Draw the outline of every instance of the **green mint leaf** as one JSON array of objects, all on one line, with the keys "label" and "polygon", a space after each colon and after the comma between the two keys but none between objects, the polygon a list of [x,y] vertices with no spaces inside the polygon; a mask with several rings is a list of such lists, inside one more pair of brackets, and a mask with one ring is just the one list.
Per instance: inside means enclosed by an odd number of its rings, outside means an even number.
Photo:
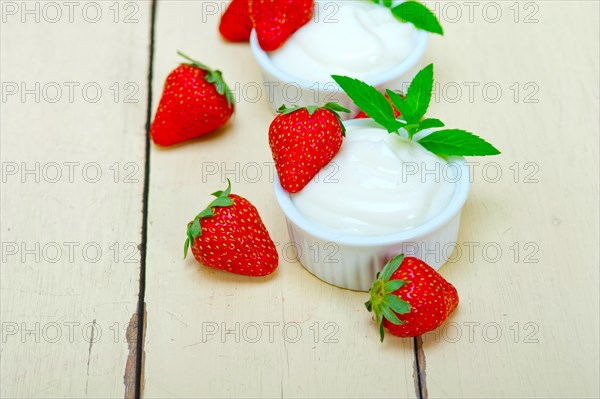
[{"label": "green mint leaf", "polygon": [[385,296],[385,300],[391,309],[395,312],[399,314],[404,314],[410,312],[411,308],[410,304],[395,295],[389,294]]},{"label": "green mint leaf", "polygon": [[386,92],[393,104],[400,113],[402,118],[406,118],[405,114],[409,114],[411,113],[408,105],[405,99],[397,93],[391,90],[387,89]]},{"label": "green mint leaf", "polygon": [[384,95],[375,88],[357,79],[354,79],[346,76],[332,75],[333,80],[337,83],[359,108],[372,118],[389,132],[396,132],[402,125],[394,117],[394,113],[392,107]]},{"label": "green mint leaf", "polygon": [[495,155],[500,154],[500,151],[483,139],[469,132],[458,129],[437,130],[417,141],[425,148],[436,155],[449,156],[478,156]]},{"label": "green mint leaf", "polygon": [[416,28],[441,35],[444,34],[443,29],[436,17],[429,9],[422,4],[416,1],[408,0],[391,9],[393,15],[402,22],[412,23]]},{"label": "green mint leaf", "polygon": [[411,124],[415,123],[418,124],[424,116],[429,106],[433,88],[433,64],[430,64],[420,71],[419,71],[412,81],[406,93],[406,101],[408,108],[408,114],[404,115],[406,121]]},{"label": "green mint leaf", "polygon": [[407,131],[409,139],[412,140],[413,137],[416,132],[417,132],[419,124],[411,124],[404,126],[404,128]]},{"label": "green mint leaf", "polygon": [[390,308],[388,305],[384,304],[382,308],[383,315],[387,320],[393,324],[398,325],[402,324],[402,322]]},{"label": "green mint leaf", "polygon": [[423,120],[419,123],[418,130],[419,131],[427,129],[443,127],[445,126],[443,122],[442,122],[438,119],[432,118],[428,118]]}]

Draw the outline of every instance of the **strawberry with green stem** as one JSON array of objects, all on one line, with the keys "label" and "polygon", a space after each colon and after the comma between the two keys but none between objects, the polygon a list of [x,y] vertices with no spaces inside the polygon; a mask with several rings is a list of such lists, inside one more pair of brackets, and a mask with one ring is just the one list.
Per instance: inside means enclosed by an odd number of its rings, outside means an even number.
[{"label": "strawberry with green stem", "polygon": [[403,337],[415,337],[438,328],[458,306],[459,300],[457,290],[438,273],[423,261],[413,257],[405,257],[401,254],[388,262],[377,276],[370,290],[370,300],[365,303],[367,310],[375,313],[376,322],[379,326],[381,342],[384,338],[384,327],[393,335]]},{"label": "strawberry with green stem", "polygon": [[289,108],[284,105],[277,110],[279,114],[272,122],[269,129],[269,143],[281,185],[288,192],[295,193],[303,189],[318,172],[333,159],[341,147],[345,129],[338,112],[351,112],[337,103],[327,103],[321,107],[315,106],[300,107],[296,106]]},{"label": "strawberry with green stem", "polygon": [[212,193],[216,198],[188,224],[184,249],[184,259],[190,247],[196,260],[205,266],[233,273],[254,276],[262,276],[267,275],[275,271],[278,265],[278,256],[275,245],[261,219],[257,210],[247,199],[231,193],[231,184],[228,178],[228,186],[225,190]]},{"label": "strawberry with green stem", "polygon": [[190,62],[182,64],[170,73],[166,80],[157,111],[151,126],[150,134],[156,145],[169,146],[199,137],[216,130],[224,125],[230,118],[234,111],[234,98],[220,71],[211,69],[205,65],[188,57],[179,51],[178,54]]}]

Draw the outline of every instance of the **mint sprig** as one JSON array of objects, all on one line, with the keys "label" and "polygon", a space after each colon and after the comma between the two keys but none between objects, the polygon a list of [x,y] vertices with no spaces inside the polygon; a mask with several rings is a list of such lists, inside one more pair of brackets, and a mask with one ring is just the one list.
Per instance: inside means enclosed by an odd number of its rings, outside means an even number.
[{"label": "mint sprig", "polygon": [[224,80],[221,71],[217,70],[213,70],[204,64],[197,61],[186,55],[180,51],[176,53],[188,61],[190,62],[186,64],[205,70],[206,74],[204,78],[208,83],[212,83],[215,87],[217,93],[221,95],[225,95],[229,106],[234,107],[235,99],[232,92]]},{"label": "mint sprig", "polygon": [[375,88],[360,80],[345,76],[333,75],[331,76],[350,97],[356,105],[368,115],[390,132],[396,132],[405,124],[395,119],[393,108],[384,96]]},{"label": "mint sprig", "polygon": [[332,102],[328,102],[321,106],[314,105],[306,106],[302,106],[302,107],[295,105],[291,107],[287,107],[285,104],[280,106],[277,111],[277,113],[284,115],[290,114],[303,109],[307,110],[310,117],[319,109],[326,109],[330,111],[334,114],[341,126],[342,130],[342,135],[345,136],[346,129],[338,112],[350,113],[351,111],[342,106],[337,103]]},{"label": "mint sprig", "polygon": [[393,16],[401,22],[412,23],[416,28],[440,35],[444,34],[443,29],[434,13],[432,12],[425,6],[419,2],[411,0],[407,0],[392,8],[393,2],[392,0],[373,0],[374,3],[379,4],[391,9]]},{"label": "mint sprig", "polygon": [[184,246],[184,258],[187,257],[189,246],[193,244],[194,240],[202,235],[201,224],[201,219],[206,218],[214,217],[214,207],[227,207],[234,204],[233,200],[229,196],[231,192],[231,183],[229,179],[227,179],[228,187],[224,190],[217,191],[211,194],[216,197],[208,206],[208,207],[197,215],[192,222],[188,223],[186,234],[187,236]]},{"label": "mint sprig", "polygon": [[[440,128],[445,126],[443,122],[435,118],[425,118],[431,99],[434,80],[433,75],[433,64],[430,64],[417,73],[410,85],[404,98],[394,91],[388,90],[386,92],[392,103],[400,112],[402,120],[396,119],[392,108],[385,96],[375,88],[359,80],[345,76],[332,75],[333,79],[362,111],[389,132],[402,136],[400,129],[404,130],[406,139],[412,140],[416,134],[426,129]],[[439,156],[477,156],[496,155],[501,153],[491,144],[474,134],[461,129],[446,129],[433,132],[417,140],[424,148]]]}]

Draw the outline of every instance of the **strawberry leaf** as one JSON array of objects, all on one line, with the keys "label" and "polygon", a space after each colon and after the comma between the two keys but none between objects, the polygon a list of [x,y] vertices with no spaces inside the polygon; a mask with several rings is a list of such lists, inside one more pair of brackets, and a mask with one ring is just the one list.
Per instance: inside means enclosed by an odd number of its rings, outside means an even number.
[{"label": "strawberry leaf", "polygon": [[404,259],[404,255],[400,254],[391,260],[385,265],[380,274],[379,279],[385,283],[389,281],[393,273],[399,268],[402,263]]},{"label": "strawberry leaf", "polygon": [[190,62],[187,64],[200,69],[206,71],[206,75],[204,77],[205,81],[214,85],[217,93],[221,95],[225,95],[227,101],[229,106],[233,107],[235,100],[232,92],[228,86],[225,82],[222,76],[222,72],[218,70],[214,71],[206,65],[199,62],[186,55],[180,51],[176,53],[188,61]]},{"label": "strawberry leaf", "polygon": [[187,256],[188,250],[189,249],[190,241],[189,237],[187,237],[184,246],[184,260]]},{"label": "strawberry leaf", "polygon": [[437,130],[417,141],[418,143],[431,152],[437,155],[444,156],[478,156],[495,155],[500,154],[500,151],[483,139],[467,131],[456,129]]},{"label": "strawberry leaf", "polygon": [[397,296],[392,294],[385,295],[385,301],[393,311],[399,314],[404,314],[410,312],[411,308],[410,304]]},{"label": "strawberry leaf", "polygon": [[229,197],[231,190],[231,183],[229,179],[227,179],[228,183],[228,187],[224,190],[217,191],[211,194],[217,198],[210,203],[206,209],[205,209],[196,216],[192,222],[188,223],[186,234],[187,237],[184,246],[184,259],[187,255],[189,246],[193,244],[194,240],[202,235],[201,222],[202,219],[212,217],[214,216],[214,208],[222,207],[226,207],[234,205],[233,200]]},{"label": "strawberry leaf", "polygon": [[333,102],[329,102],[325,104],[324,103],[323,108],[325,108],[335,112],[339,112],[350,113],[351,111],[337,103]]},{"label": "strawberry leaf", "polygon": [[197,67],[206,71],[211,71],[211,69],[205,65],[193,59],[180,51],[177,51],[177,54],[182,57],[188,61],[189,61],[189,65],[191,65]]},{"label": "strawberry leaf", "polygon": [[401,280],[392,280],[385,283],[385,290],[386,294],[388,294],[394,292],[403,286],[403,285],[407,283]]},{"label": "strawberry leaf", "polygon": [[404,282],[400,280],[388,281],[394,272],[400,267],[404,259],[404,255],[400,254],[389,261],[378,274],[370,290],[370,300],[365,303],[367,310],[375,313],[375,317],[380,329],[381,342],[384,336],[383,325],[383,317],[396,325],[402,323],[394,312],[394,309],[399,309],[401,313],[405,313],[406,305],[402,304],[403,300],[393,295],[389,294],[402,286]]},{"label": "strawberry leaf", "polygon": [[233,201],[228,197],[220,197],[213,200],[209,207],[211,208],[214,207],[225,207],[233,205]]},{"label": "strawberry leaf", "polygon": [[402,322],[390,308],[390,307],[385,304],[384,305],[382,309],[383,315],[389,322],[390,322],[397,325],[402,324]]},{"label": "strawberry leaf", "polygon": [[416,1],[408,0],[391,9],[393,15],[402,22],[412,23],[416,28],[441,35],[444,34],[443,29],[436,17],[429,9],[422,4]]},{"label": "strawberry leaf", "polygon": [[342,135],[345,136],[345,127],[338,112],[343,112],[350,113],[351,111],[347,109],[336,103],[330,102],[325,104],[321,108],[315,105],[307,106],[302,107],[295,105],[289,108],[285,104],[280,106],[276,112],[280,114],[285,115],[304,109],[308,110],[309,116],[311,116],[319,109],[326,109],[332,112],[335,116],[340,124],[342,131]]},{"label": "strawberry leaf", "polygon": [[195,238],[201,235],[201,229],[200,220],[199,218],[195,218],[190,229],[191,236]]},{"label": "strawberry leaf", "polygon": [[397,132],[403,125],[395,119],[392,107],[384,95],[375,88],[357,79],[345,76],[331,75],[334,80],[360,109],[382,126],[390,132]]}]

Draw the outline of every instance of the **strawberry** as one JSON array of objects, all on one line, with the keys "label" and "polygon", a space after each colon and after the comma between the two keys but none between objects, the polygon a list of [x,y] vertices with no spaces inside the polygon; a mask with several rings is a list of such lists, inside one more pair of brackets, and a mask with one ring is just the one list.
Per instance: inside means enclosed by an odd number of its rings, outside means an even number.
[{"label": "strawberry", "polygon": [[151,127],[150,134],[156,145],[168,146],[202,136],[223,126],[230,118],[234,110],[234,101],[233,96],[223,79],[220,71],[211,69],[179,52],[177,53],[191,62],[181,65],[171,72],[167,78],[154,120]]},{"label": "strawberry", "polygon": [[335,103],[327,103],[322,107],[312,106],[287,108],[283,106],[278,109],[279,114],[272,122],[269,129],[269,142],[278,175],[282,186],[287,192],[294,193],[302,190],[315,175],[327,164],[332,160],[341,147],[345,129],[337,112],[351,112]]},{"label": "strawberry", "polygon": [[205,266],[237,274],[253,276],[262,276],[267,275],[275,271],[278,265],[278,256],[275,245],[261,219],[256,208],[247,199],[231,193],[231,184],[228,179],[228,186],[226,190],[213,193],[216,198],[188,224],[187,233],[184,249],[184,259],[190,246],[195,259]]},{"label": "strawberry", "polygon": [[249,5],[250,17],[257,35],[258,43],[264,51],[273,51],[281,47],[294,32],[304,25],[309,22],[312,17],[314,8],[314,0],[250,0]]},{"label": "strawberry", "polygon": [[249,12],[249,0],[232,0],[221,18],[219,26],[219,30],[222,36],[227,40],[233,42],[248,42],[253,27]]},{"label": "strawberry", "polygon": [[[401,114],[393,104],[391,100],[387,94],[386,93],[385,97],[393,108],[395,118],[397,118],[401,116]],[[354,118],[355,119],[356,119],[371,118],[367,115],[361,110]],[[400,94],[400,98],[406,99],[405,96]]]},{"label": "strawberry", "polygon": [[459,300],[456,289],[438,273],[424,262],[414,257],[405,257],[402,253],[386,264],[375,280],[370,290],[370,300],[365,303],[368,310],[374,312],[380,328],[381,341],[383,341],[385,327],[391,334],[402,337],[416,337],[439,327],[458,306]]}]

